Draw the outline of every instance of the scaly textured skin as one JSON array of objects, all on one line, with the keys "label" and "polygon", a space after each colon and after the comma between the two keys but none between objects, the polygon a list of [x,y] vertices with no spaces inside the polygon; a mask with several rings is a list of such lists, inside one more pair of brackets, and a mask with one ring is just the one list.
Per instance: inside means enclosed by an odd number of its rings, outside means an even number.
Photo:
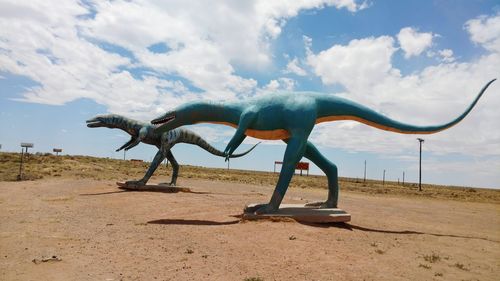
[{"label": "scaly textured skin", "polygon": [[[86,121],[88,127],[93,128],[98,127],[117,128],[126,132],[131,135],[131,139],[115,151],[119,151],[123,149],[128,150],[136,146],[141,142],[155,146],[159,149],[146,173],[142,179],[135,181],[126,181],[127,186],[144,186],[158,167],[165,158],[172,164],[173,170],[172,178],[169,185],[175,186],[178,175],[179,167],[178,163],[171,152],[171,148],[178,143],[187,143],[196,145],[217,156],[225,157],[226,155],[209,144],[205,140],[195,133],[186,129],[176,129],[161,133],[155,131],[154,126],[118,115],[114,114],[100,115]],[[256,144],[249,150],[241,154],[232,155],[232,159],[246,155],[259,144]]]},{"label": "scaly textured skin", "polygon": [[332,95],[308,92],[300,93],[280,93],[232,103],[226,102],[215,103],[211,102],[199,102],[187,103],[151,121],[156,127],[158,132],[168,131],[184,125],[188,125],[202,122],[223,124],[238,128],[228,144],[224,152],[229,157],[241,143],[247,135],[262,139],[283,139],[287,144],[282,169],[274,192],[268,204],[261,204],[252,210],[258,213],[271,213],[277,211],[285,194],[297,163],[303,156],[309,159],[327,174],[329,190],[327,200],[319,205],[323,207],[333,208],[337,207],[339,191],[337,167],[322,155],[312,143],[307,140],[315,124],[328,121],[347,120],[354,120],[384,130],[407,134],[432,134],[450,128],[462,120],[471,110],[494,79],[485,85],[473,102],[464,113],[449,123],[435,126],[416,126],[402,123],[389,118],[357,103]]}]

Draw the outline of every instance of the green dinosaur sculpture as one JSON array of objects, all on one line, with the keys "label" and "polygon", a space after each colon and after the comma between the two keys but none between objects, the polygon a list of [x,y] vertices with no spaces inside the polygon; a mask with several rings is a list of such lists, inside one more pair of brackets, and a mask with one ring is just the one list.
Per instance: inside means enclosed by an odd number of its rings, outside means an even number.
[{"label": "green dinosaur sculpture", "polygon": [[228,144],[224,152],[228,158],[247,136],[263,139],[280,139],[287,143],[282,169],[274,192],[268,204],[261,204],[245,211],[260,213],[269,213],[277,211],[287,189],[294,172],[297,162],[304,156],[313,162],[327,175],[328,183],[328,196],[326,201],[312,204],[319,207],[337,208],[339,191],[337,167],[322,155],[314,145],[307,140],[315,124],[328,121],[347,120],[354,120],[384,130],[406,134],[432,134],[449,128],[457,124],[470,112],[487,88],[496,78],[485,85],[467,110],[451,122],[442,125],[430,126],[417,126],[401,123],[376,112],[371,109],[351,101],[332,95],[308,92],[298,93],[280,93],[259,97],[237,102],[194,102],[185,104],[150,121],[157,126],[156,132],[164,132],[185,125],[200,123],[214,123],[227,125],[237,128],[236,132]]},{"label": "green dinosaur sculpture", "polygon": [[[161,133],[154,130],[154,126],[118,115],[113,114],[107,115],[99,115],[86,121],[87,127],[92,128],[100,127],[115,128],[121,129],[131,135],[131,139],[115,151],[119,151],[123,149],[128,150],[136,146],[141,142],[155,146],[159,149],[146,173],[142,179],[135,181],[127,181],[126,186],[144,186],[148,181],[158,167],[165,158],[172,164],[173,172],[171,181],[169,185],[175,186],[178,176],[179,166],[170,149],[177,143],[187,143],[196,145],[217,156],[221,156],[226,157],[226,154],[216,149],[195,133],[186,129],[176,129]],[[231,156],[233,158],[244,156],[255,148],[257,144],[245,152],[240,154],[236,154]]]}]

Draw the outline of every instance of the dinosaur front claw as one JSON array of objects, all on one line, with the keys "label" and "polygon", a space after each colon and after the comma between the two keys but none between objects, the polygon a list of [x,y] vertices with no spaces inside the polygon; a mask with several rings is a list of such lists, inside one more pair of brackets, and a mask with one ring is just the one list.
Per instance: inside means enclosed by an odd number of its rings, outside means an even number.
[{"label": "dinosaur front claw", "polygon": [[223,157],[225,157],[225,161],[228,162],[236,148],[233,148],[231,144],[231,143],[229,144],[228,145],[224,151]]}]

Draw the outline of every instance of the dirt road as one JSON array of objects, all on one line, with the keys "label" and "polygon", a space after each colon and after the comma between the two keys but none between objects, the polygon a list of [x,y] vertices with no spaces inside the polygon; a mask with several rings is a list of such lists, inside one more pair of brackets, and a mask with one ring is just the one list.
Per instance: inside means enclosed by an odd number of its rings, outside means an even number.
[{"label": "dirt road", "polygon": [[[25,182],[0,182],[0,280],[252,280],[343,280],[494,280],[500,276],[500,206],[496,204],[458,202],[432,199],[403,198],[342,192],[340,206],[353,215],[349,224],[308,225],[290,221],[242,221],[237,217],[245,204],[268,201],[273,187],[186,179],[180,178],[180,185],[190,187],[195,193],[125,192],[118,190],[113,182],[103,181],[63,179]],[[284,202],[301,203],[325,199],[327,190],[313,189],[290,189]]]}]

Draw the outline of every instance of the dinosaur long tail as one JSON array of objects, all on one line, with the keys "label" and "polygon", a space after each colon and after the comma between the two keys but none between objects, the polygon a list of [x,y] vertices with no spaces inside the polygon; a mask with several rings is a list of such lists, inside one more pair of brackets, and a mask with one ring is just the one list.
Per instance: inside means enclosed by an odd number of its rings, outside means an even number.
[{"label": "dinosaur long tail", "polygon": [[[445,124],[432,126],[417,126],[403,123],[387,117],[371,109],[349,101],[342,101],[342,111],[336,110],[334,115],[328,115],[325,117],[319,117],[319,122],[338,120],[354,120],[382,130],[390,131],[405,134],[433,134],[447,129],[455,125],[465,118],[473,108],[484,93],[491,83],[492,83],[497,79],[493,79],[483,87],[475,99],[463,113],[452,121]],[[326,101],[325,106],[328,107],[328,101]],[[338,107],[338,101],[337,103],[334,107]]]},{"label": "dinosaur long tail", "polygon": [[[224,153],[211,145],[201,137],[193,132],[187,130],[183,132],[187,135],[184,136],[184,141],[182,142],[185,142],[197,145],[212,154],[217,156],[224,157],[225,157]],[[256,146],[260,144],[260,142],[253,146],[248,150],[242,153],[238,154],[233,154],[229,157],[232,158],[236,158],[241,157],[247,154],[253,150]]]}]

